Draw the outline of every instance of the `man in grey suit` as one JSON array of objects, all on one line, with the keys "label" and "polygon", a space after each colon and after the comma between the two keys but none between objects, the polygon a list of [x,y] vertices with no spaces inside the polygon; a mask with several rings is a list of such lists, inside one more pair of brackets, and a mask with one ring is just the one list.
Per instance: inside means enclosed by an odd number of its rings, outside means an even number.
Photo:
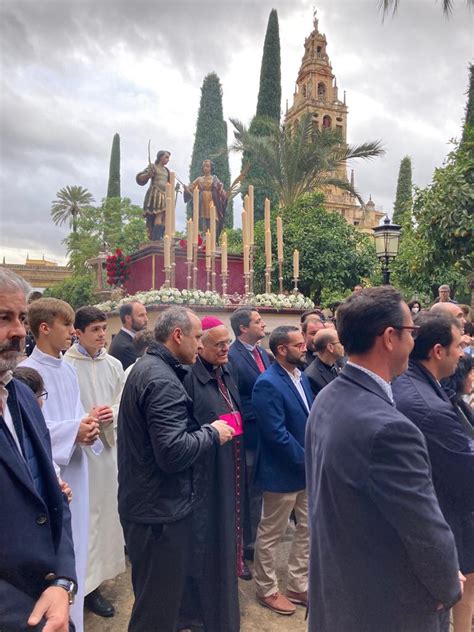
[{"label": "man in grey suit", "polygon": [[309,603],[309,632],[316,632],[435,632],[439,630],[443,613],[459,600],[462,592],[454,538],[440,510],[433,487],[425,440],[418,428],[394,407],[390,382],[406,370],[416,331],[408,308],[394,288],[386,287],[366,289],[347,298],[337,311],[337,330],[349,360],[339,377],[324,388],[315,401],[308,422],[306,441],[306,461],[311,545]]}]

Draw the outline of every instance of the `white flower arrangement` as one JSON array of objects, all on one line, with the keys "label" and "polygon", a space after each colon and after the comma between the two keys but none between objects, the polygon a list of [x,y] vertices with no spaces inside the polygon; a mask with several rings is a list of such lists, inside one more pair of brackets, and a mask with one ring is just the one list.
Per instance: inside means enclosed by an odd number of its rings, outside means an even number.
[{"label": "white flower arrangement", "polygon": [[305,310],[314,308],[314,303],[312,300],[300,293],[287,295],[281,294],[265,293],[256,295],[251,299],[251,303],[257,306],[266,307],[270,307],[276,309],[292,309]]},{"label": "white flower arrangement", "polygon": [[128,295],[117,301],[109,300],[95,306],[105,312],[109,312],[119,307],[123,304],[132,301],[138,301],[146,305],[156,304],[177,305],[198,305],[207,306],[222,307],[226,304],[223,299],[217,292],[196,290],[181,290],[174,288],[167,289],[163,288],[158,290],[151,290],[147,292],[139,292],[133,295]]}]

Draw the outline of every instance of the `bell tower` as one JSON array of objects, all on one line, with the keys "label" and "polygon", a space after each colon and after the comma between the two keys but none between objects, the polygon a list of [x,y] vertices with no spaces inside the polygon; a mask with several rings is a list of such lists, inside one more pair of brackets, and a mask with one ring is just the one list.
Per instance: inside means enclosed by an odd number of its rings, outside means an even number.
[{"label": "bell tower", "polygon": [[[339,97],[337,82],[327,51],[327,40],[325,35],[319,31],[319,22],[315,9],[313,15],[313,32],[305,39],[304,48],[304,53],[296,82],[292,106],[286,110],[285,124],[290,127],[298,122],[304,114],[310,112],[314,127],[319,129],[330,128],[339,131],[343,143],[347,143],[347,122],[348,110],[345,92],[342,102]],[[371,232],[372,227],[378,224],[378,216],[383,217],[384,213],[377,211],[372,201],[370,210],[360,206],[356,198],[347,192],[332,186],[327,186],[324,191],[327,210],[338,212],[344,216],[348,222],[364,232]],[[335,175],[342,180],[348,180],[346,165],[341,165]],[[353,183],[353,174],[350,179]]]}]

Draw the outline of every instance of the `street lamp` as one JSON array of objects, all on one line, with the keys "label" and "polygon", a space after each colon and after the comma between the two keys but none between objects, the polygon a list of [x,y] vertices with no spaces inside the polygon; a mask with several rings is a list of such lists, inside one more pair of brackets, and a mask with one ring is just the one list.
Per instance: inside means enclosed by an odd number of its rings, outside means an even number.
[{"label": "street lamp", "polygon": [[384,285],[390,285],[390,275],[389,262],[395,258],[398,254],[399,248],[401,225],[391,224],[388,216],[385,216],[383,223],[373,229],[374,233],[376,253],[377,257],[382,265],[383,281]]}]

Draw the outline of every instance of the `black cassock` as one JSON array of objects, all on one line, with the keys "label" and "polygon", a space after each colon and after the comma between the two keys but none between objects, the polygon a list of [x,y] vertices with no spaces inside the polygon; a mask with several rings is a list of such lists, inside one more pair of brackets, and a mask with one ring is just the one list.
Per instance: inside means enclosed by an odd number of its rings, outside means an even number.
[{"label": "black cassock", "polygon": [[[213,453],[194,465],[193,479],[195,499],[193,513],[193,531],[189,556],[189,569],[182,609],[183,622],[189,618],[201,620],[206,632],[238,632],[240,628],[238,589],[238,575],[242,568],[242,543],[243,505],[245,478],[245,463],[242,434],[221,446],[216,445]],[[227,364],[218,369],[219,381],[212,366],[199,358],[184,380],[184,384],[193,402],[192,414],[196,427],[213,422],[222,415],[230,413],[230,407],[239,412],[240,404],[236,383]]]}]

